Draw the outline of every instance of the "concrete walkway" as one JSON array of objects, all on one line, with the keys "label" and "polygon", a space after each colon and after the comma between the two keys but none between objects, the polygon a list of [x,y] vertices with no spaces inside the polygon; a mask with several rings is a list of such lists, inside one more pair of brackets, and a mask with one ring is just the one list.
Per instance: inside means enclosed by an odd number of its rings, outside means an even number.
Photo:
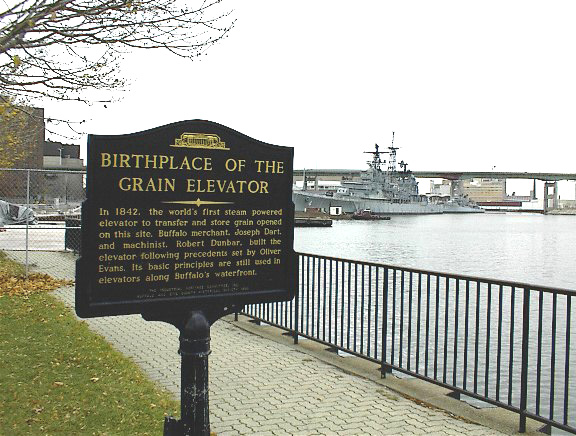
[{"label": "concrete walkway", "polygon": [[[403,435],[431,434],[438,435],[496,435],[503,433],[458,419],[440,410],[415,403],[380,384],[351,374],[317,359],[297,349],[250,333],[237,327],[231,321],[220,320],[211,328],[210,385],[211,430],[219,435]],[[165,323],[144,321],[139,315],[86,319],[91,329],[105,337],[114,347],[133,360],[156,382],[179,398],[180,358],[178,354],[178,331]],[[74,278],[74,256],[66,253],[30,253],[31,259],[37,270],[59,278]],[[58,290],[54,293],[73,309],[74,303],[74,291],[71,287]]]}]

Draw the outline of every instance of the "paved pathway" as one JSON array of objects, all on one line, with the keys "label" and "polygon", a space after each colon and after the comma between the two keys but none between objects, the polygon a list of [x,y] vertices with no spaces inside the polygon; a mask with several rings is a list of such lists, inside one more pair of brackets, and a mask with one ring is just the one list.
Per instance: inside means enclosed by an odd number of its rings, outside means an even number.
[{"label": "paved pathway", "polygon": [[[219,435],[415,435],[422,434],[445,435],[491,435],[502,434],[493,430],[452,418],[444,412],[424,407],[399,396],[385,387],[373,382],[344,372],[297,350],[249,333],[222,319],[211,328],[210,385],[211,429]],[[135,361],[151,378],[179,398],[180,359],[177,353],[178,333],[175,328],[161,322],[146,322],[138,315],[86,319],[91,328],[102,335],[120,351]],[[66,253],[31,253],[35,269],[62,278],[74,278],[74,256]],[[62,288],[55,294],[73,308],[74,288]]]}]

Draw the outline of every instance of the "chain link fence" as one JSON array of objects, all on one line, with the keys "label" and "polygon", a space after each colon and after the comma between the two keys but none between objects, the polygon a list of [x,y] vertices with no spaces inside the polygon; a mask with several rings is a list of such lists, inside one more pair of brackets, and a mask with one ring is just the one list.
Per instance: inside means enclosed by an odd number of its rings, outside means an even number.
[{"label": "chain link fence", "polygon": [[86,195],[86,175],[84,171],[45,170],[33,169],[0,169],[0,249],[12,258],[25,264],[27,272],[34,267],[33,260],[42,255],[44,261],[58,262],[59,257],[52,254],[55,252],[66,252],[73,256],[78,254],[80,249],[80,227],[81,205]]}]

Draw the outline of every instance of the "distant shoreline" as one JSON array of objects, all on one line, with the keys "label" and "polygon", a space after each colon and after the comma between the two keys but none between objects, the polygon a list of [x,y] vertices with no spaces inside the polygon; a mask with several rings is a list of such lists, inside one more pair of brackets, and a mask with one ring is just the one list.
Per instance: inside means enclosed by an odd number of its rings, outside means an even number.
[{"label": "distant shoreline", "polygon": [[550,215],[576,215],[576,209],[556,209],[549,212],[547,213]]}]

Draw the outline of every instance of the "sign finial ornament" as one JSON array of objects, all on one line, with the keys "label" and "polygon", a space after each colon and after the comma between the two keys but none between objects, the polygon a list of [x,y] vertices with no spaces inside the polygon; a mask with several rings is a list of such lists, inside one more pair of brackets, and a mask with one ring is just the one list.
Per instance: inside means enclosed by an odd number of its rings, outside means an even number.
[{"label": "sign finial ornament", "polygon": [[183,133],[180,137],[175,139],[175,144],[171,145],[171,147],[197,148],[208,149],[230,150],[231,149],[226,147],[226,143],[216,134],[190,133]]}]

